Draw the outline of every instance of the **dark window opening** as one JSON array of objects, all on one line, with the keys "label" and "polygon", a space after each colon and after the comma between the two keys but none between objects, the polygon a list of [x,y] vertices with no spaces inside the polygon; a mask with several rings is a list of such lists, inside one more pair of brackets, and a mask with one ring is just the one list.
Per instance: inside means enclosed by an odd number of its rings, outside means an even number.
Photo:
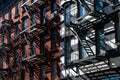
[{"label": "dark window opening", "polygon": [[4,43],[4,28],[2,28],[2,41],[1,41],[3,45]]},{"label": "dark window opening", "polygon": [[35,48],[34,47],[34,42],[31,41],[30,43],[30,47],[31,53],[30,51],[30,56],[33,55],[34,55]]},{"label": "dark window opening", "polygon": [[10,7],[9,14],[9,19],[13,18],[12,17],[12,9]]},{"label": "dark window opening", "polygon": [[31,17],[31,25],[35,24],[36,22],[36,14],[33,14]]},{"label": "dark window opening", "polygon": [[15,17],[16,19],[19,15],[19,3],[16,4],[15,13]]},{"label": "dark window opening", "polygon": [[25,57],[25,50],[26,52],[25,46],[26,45],[22,44],[22,57]]},{"label": "dark window opening", "polygon": [[23,23],[22,30],[26,29],[27,24],[26,20],[23,20]]},{"label": "dark window opening", "polygon": [[45,50],[44,41],[45,41],[45,37],[43,36],[41,36],[40,45],[40,50],[41,54],[44,54]]},{"label": "dark window opening", "polygon": [[25,7],[21,8],[23,9],[22,12],[23,13],[25,13],[26,9],[25,11]]},{"label": "dark window opening", "polygon": [[14,38],[16,39],[17,36],[19,32],[18,26],[16,26],[15,30],[15,34]]},{"label": "dark window opening", "polygon": [[51,51],[56,51],[57,47],[56,42],[57,44],[57,36],[56,38],[57,34],[57,31],[53,29],[52,31],[51,29],[51,45],[52,43],[51,47]]},{"label": "dark window opening", "polygon": [[11,30],[12,29],[8,28],[8,43],[10,43],[11,37]]}]

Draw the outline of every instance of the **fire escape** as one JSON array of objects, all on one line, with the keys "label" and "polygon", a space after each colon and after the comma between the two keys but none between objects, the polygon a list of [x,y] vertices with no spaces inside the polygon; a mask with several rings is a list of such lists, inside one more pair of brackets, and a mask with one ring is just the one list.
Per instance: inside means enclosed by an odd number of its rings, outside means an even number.
[{"label": "fire escape", "polygon": [[[36,23],[33,24],[33,25],[26,29],[22,31],[19,35],[24,37],[24,39],[27,43],[25,44],[29,44],[34,43],[40,48],[40,53],[38,54],[33,50],[31,50],[31,54],[30,57],[22,59],[23,64],[26,64],[26,68],[29,68],[31,77],[31,80],[33,80],[33,74],[36,74],[37,78],[41,80],[53,80],[61,78],[59,76],[59,43],[58,38],[59,40],[59,31],[58,33],[59,27],[59,14],[57,10],[59,8],[55,0],[49,1],[43,1],[37,0],[29,4],[30,1],[25,2],[21,7],[25,9],[25,10],[28,14],[29,18],[31,19],[33,14],[35,14],[36,18]],[[50,14],[50,16],[48,16],[47,15],[47,11],[48,13],[48,15]],[[39,22],[37,24],[37,21],[41,21]],[[49,76],[51,73],[51,77]],[[32,29],[29,31],[27,30]],[[50,12],[51,9],[51,14]],[[56,20],[58,21],[55,21]]]},{"label": "fire escape", "polygon": [[[62,7],[63,7],[64,20],[65,28],[64,48],[65,61],[65,65],[64,67],[66,70],[69,69],[73,70],[77,75],[78,76],[72,75],[71,79],[70,79],[70,75],[69,73],[67,74],[68,78],[66,79],[71,80],[73,79],[73,80],[77,79],[77,77],[81,80],[99,80],[104,79],[109,77],[111,76],[104,76],[104,70],[102,71],[104,68],[109,71],[108,69],[116,69],[115,65],[116,67],[117,65],[117,69],[119,69],[119,64],[115,64],[111,61],[113,57],[119,57],[119,35],[119,28],[118,30],[119,22],[119,11],[120,5],[118,0],[116,0],[112,2],[107,0],[108,1],[100,0],[72,0],[64,3]],[[71,43],[70,33],[71,33],[75,36],[77,36],[78,42],[78,46],[79,56],[78,54],[79,59],[78,59],[71,61],[72,48]],[[77,6],[77,12],[76,16],[71,14],[72,10],[72,6],[70,5],[74,5],[75,3]],[[107,41],[109,41],[115,45],[116,46],[118,46],[113,49],[113,47],[112,49],[113,45],[108,51],[106,47],[108,47]],[[107,36],[113,34],[111,33],[115,33],[114,39],[115,37],[116,42],[112,42]],[[115,28],[114,30],[110,29],[112,30],[107,29],[109,28],[113,25]],[[81,70],[86,76],[79,75]],[[92,46],[94,46],[95,50],[92,49]],[[95,75],[94,72],[99,75],[100,76]],[[117,72],[118,76],[120,73],[118,72]],[[113,76],[110,77],[115,77],[113,73]],[[108,27],[106,24],[108,24],[109,23]],[[103,66],[105,66],[105,67],[101,67]]]}]

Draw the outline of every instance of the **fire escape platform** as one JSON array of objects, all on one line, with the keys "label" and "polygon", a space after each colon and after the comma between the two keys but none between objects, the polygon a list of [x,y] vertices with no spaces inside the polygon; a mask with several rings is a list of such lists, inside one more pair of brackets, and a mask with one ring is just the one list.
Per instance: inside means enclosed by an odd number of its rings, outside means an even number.
[{"label": "fire escape platform", "polygon": [[67,67],[79,66],[86,65],[93,63],[96,63],[104,60],[108,60],[107,59],[105,55],[100,55],[102,56],[96,56],[98,57],[94,56],[86,57],[87,58],[75,60],[68,64]]},{"label": "fire escape platform", "polygon": [[[46,61],[46,60],[45,56],[41,54],[42,55],[33,55],[29,57],[25,58],[22,59],[22,62],[27,65],[30,66],[31,66],[32,70],[33,68],[38,77],[40,74],[40,65],[45,65]],[[47,68],[46,66],[45,68]]]},{"label": "fire escape platform", "polygon": [[33,55],[27,58],[23,58],[23,62],[26,61],[31,62],[44,63],[46,60],[45,56],[40,54],[41,55]]}]

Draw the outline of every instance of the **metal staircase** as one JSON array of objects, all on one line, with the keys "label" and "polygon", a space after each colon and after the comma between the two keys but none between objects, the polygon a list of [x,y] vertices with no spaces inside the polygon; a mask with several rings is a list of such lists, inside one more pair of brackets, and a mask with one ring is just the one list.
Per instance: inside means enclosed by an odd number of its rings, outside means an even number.
[{"label": "metal staircase", "polygon": [[94,54],[88,43],[84,37],[81,37],[83,38],[79,38],[81,39],[81,43],[84,48],[85,49],[87,54],[88,54],[88,57],[93,56],[94,56]]}]

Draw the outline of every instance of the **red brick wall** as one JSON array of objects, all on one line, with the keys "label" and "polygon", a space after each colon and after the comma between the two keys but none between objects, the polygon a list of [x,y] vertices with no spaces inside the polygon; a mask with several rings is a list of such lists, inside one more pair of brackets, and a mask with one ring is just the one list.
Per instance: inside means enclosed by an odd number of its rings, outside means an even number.
[{"label": "red brick wall", "polygon": [[[13,0],[13,4],[11,3],[13,7],[11,10],[12,12],[12,18],[13,22],[21,21],[20,22],[20,24],[18,26],[19,30],[22,31],[22,23],[23,23],[22,19],[23,17],[28,15],[28,14],[27,12],[23,13],[23,8],[19,8],[19,15],[16,19],[15,16],[16,16],[15,11],[15,6],[16,2],[15,4]],[[45,44],[47,47],[48,45],[47,50],[50,51],[46,54],[48,54],[48,58],[51,58],[49,57],[54,56],[58,57],[60,56],[59,49],[60,51],[59,46],[59,34],[58,35],[58,39],[57,39],[58,41],[57,46],[58,52],[57,52],[52,55],[50,53],[51,45],[52,45],[50,40],[48,40]],[[13,69],[13,67],[11,67],[15,64],[13,64],[14,58],[13,58],[15,53],[13,49],[11,53],[9,54],[12,54],[8,57],[10,57],[10,66],[11,70],[16,70],[20,68],[20,63],[19,66]],[[6,8],[6,9],[0,12],[0,22],[3,18],[2,17],[3,13],[5,13],[5,19],[9,19],[9,14],[8,10],[9,12],[9,7]],[[30,56],[30,45],[26,45],[25,48],[26,49],[25,56],[26,58]],[[13,40],[14,40],[15,32],[15,28],[13,28],[11,32],[11,43],[14,44],[15,44]],[[6,59],[6,55],[5,54],[3,61],[3,68],[6,69],[7,67]],[[57,63],[58,75],[56,80],[60,80],[60,75],[59,77],[60,73],[59,75],[60,71],[59,73],[60,70],[59,65],[59,60]],[[39,46],[35,46],[35,51],[37,56],[38,55],[40,54],[40,50]],[[26,70],[25,76],[25,80],[29,80],[29,69],[27,73],[27,68]],[[51,11],[47,11],[46,14],[48,20],[50,20],[50,17]],[[26,19],[27,23],[27,28],[30,27],[30,19],[28,18]],[[51,72],[47,73],[46,72],[46,76],[47,76],[49,80],[51,80]],[[21,56],[22,52],[21,54],[21,47],[19,44],[19,49],[17,51],[20,53],[17,55]],[[54,24],[49,22],[51,21],[49,21],[47,22],[49,26],[46,27],[50,27]],[[7,36],[5,36],[4,41],[4,43],[7,43],[8,39],[7,41]],[[40,80],[36,78],[39,78],[35,75],[37,74],[34,75],[34,80]],[[18,5],[22,5],[24,3],[21,1],[17,3],[20,4]],[[50,38],[50,32],[48,31],[47,37]],[[60,0],[56,0],[56,1],[59,5],[60,1]],[[36,19],[36,22],[39,23],[41,23],[39,22],[41,21]],[[17,77],[18,75],[17,80],[21,80],[18,78],[20,78],[18,74]],[[38,39],[37,41],[39,42],[40,40]],[[1,26],[1,22],[0,24]],[[16,25],[15,27],[17,27]],[[57,31],[59,32],[59,30]],[[12,76],[11,79],[12,80]]]}]

